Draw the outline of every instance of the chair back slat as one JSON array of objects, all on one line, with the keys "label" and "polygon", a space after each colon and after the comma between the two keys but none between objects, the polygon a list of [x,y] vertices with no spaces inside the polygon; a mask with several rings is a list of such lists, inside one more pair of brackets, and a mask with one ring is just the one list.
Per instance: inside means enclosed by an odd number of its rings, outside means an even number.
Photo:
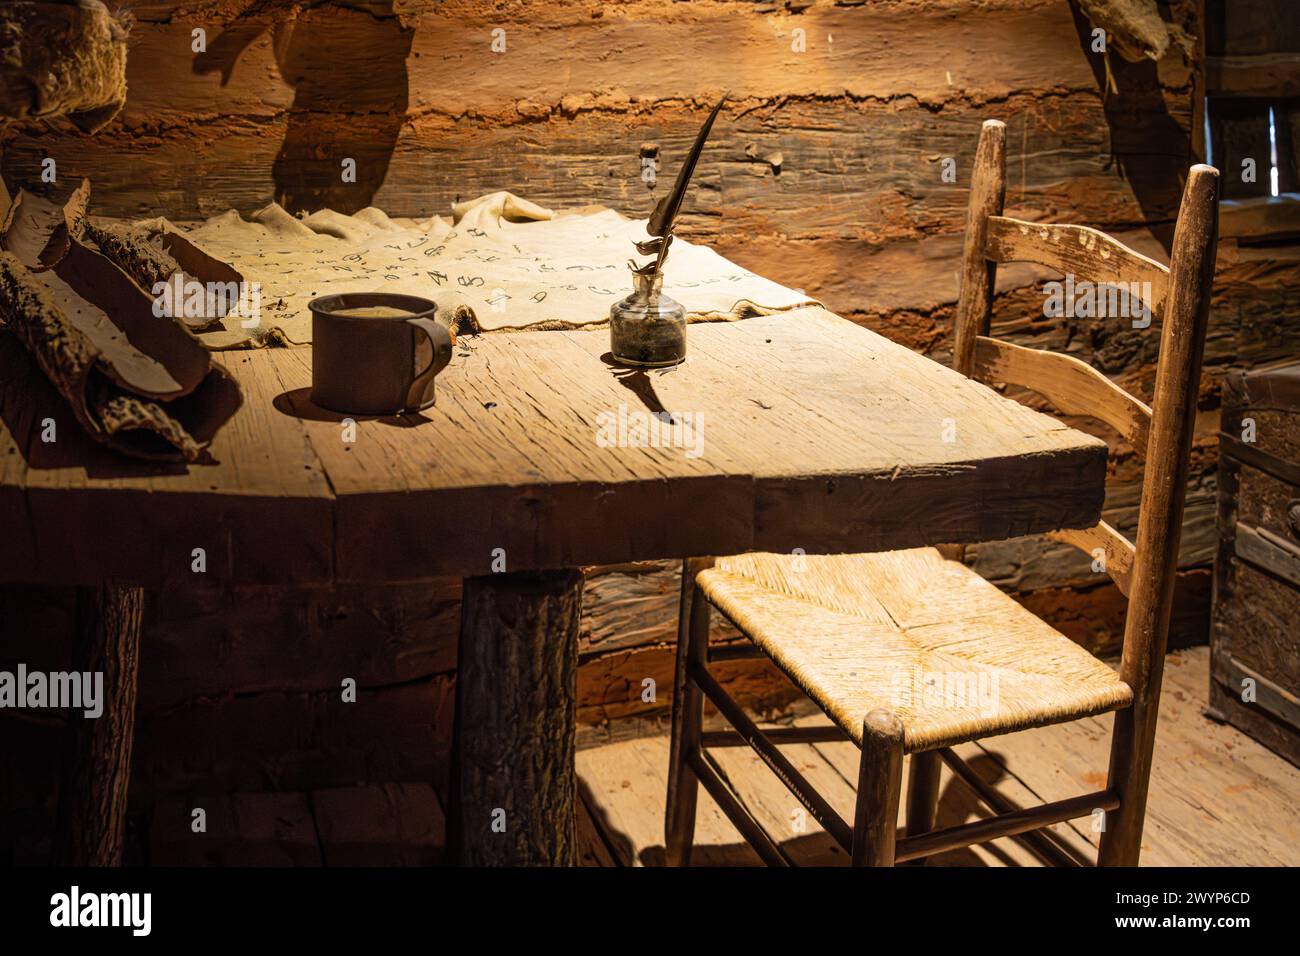
[{"label": "chair back slat", "polygon": [[984,253],[994,262],[1032,261],[1091,283],[1127,293],[1145,304],[1151,312],[1161,313],[1167,291],[1169,271],[1164,265],[1132,249],[1105,233],[1088,227],[1070,224],[1032,223],[998,215],[989,218]]},{"label": "chair back slat", "polygon": [[1066,530],[1049,533],[1048,538],[1071,545],[1093,556],[1100,549],[1104,557],[1104,569],[1123,596],[1128,597],[1130,593],[1132,572],[1136,554],[1134,545],[1125,537],[1104,521],[1090,529]]},{"label": "chair back slat", "polygon": [[971,377],[984,382],[998,382],[1020,386],[1041,394],[1063,414],[1087,416],[1105,422],[1126,438],[1138,452],[1145,455],[1152,409],[1091,366],[1072,356],[1013,344],[984,336],[977,336]]}]

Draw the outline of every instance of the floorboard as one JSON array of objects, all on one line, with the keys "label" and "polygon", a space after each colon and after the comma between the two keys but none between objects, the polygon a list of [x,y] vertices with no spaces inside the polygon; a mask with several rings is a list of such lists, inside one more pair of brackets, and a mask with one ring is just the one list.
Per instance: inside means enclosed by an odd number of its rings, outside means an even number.
[{"label": "floorboard", "polygon": [[[1206,718],[1209,651],[1204,646],[1171,654],[1167,660],[1142,858],[1143,865],[1300,865],[1300,770],[1230,726]],[[662,865],[663,857],[662,819],[668,754],[666,735],[617,742],[578,752],[583,800],[592,822],[619,865]],[[1106,716],[999,737],[957,748],[959,754],[1011,801],[1023,807],[1104,787],[1112,717]],[[713,751],[749,809],[799,864],[846,865],[845,855],[748,748],[726,748]],[[786,747],[783,751],[841,815],[851,820],[858,753],[850,742]],[[709,797],[701,789],[694,861],[698,865],[758,865],[758,859]],[[1004,839],[935,857],[928,865],[1037,866],[1042,862],[1016,840]],[[941,783],[938,826],[953,826],[987,813],[945,766]],[[1098,836],[1087,818],[1056,825],[1051,832],[1073,853],[1092,861]],[[799,719],[800,724],[817,724],[821,717]]]}]

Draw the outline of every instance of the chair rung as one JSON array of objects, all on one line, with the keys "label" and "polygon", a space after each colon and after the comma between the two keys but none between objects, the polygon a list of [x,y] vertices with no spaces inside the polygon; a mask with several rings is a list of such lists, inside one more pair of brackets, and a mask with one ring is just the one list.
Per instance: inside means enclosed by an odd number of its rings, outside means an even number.
[{"label": "chair rung", "polygon": [[[1005,815],[1022,810],[980,777],[966,761],[949,748],[942,748],[936,752],[957,778],[961,780],[994,814]],[[1081,861],[1070,855],[1041,830],[1031,830],[1012,836],[1049,864],[1068,867],[1081,866]]]},{"label": "chair rung", "polygon": [[[849,737],[842,729],[835,725],[824,726],[780,728],[768,730],[764,732],[768,740],[777,745],[805,744],[849,741]],[[706,747],[723,747],[748,746],[749,742],[739,732],[732,730],[704,732],[701,737],[702,744]]]},{"label": "chair rung", "polygon": [[728,721],[830,836],[847,852],[852,852],[852,829],[826,802],[734,701],[719,686],[705,667],[692,661],[688,666],[688,675]]},{"label": "chair rung", "polygon": [[1007,836],[1012,836],[1045,826],[1090,814],[1097,809],[1109,811],[1118,808],[1120,799],[1111,791],[1099,791],[1065,800],[1033,807],[955,827],[904,838],[897,845],[895,860],[900,863]]},{"label": "chair rung", "polygon": [[708,653],[709,663],[715,663],[742,660],[751,660],[765,658],[765,654],[759,647],[751,642],[747,641],[743,643],[710,647]]},{"label": "chair rung", "polygon": [[687,764],[723,812],[767,865],[781,867],[794,865],[790,859],[737,798],[708,754],[697,750],[692,750],[687,756]]}]

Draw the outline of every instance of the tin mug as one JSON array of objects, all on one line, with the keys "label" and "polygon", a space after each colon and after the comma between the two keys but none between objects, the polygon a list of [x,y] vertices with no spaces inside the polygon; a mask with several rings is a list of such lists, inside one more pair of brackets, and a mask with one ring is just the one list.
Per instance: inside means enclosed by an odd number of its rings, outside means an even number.
[{"label": "tin mug", "polygon": [[449,329],[436,321],[437,303],[417,296],[376,292],[372,293],[345,293],[319,297],[311,301],[313,348],[311,399],[317,406],[338,412],[374,416],[393,415],[425,409],[435,403],[435,377],[450,361],[454,339]]}]

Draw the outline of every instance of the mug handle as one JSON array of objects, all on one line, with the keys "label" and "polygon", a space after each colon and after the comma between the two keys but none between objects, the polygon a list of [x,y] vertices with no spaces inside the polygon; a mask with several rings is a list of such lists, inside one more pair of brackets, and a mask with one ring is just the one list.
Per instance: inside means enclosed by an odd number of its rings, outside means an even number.
[{"label": "mug handle", "polygon": [[415,377],[408,391],[406,399],[406,409],[412,409],[418,406],[428,384],[443,369],[449,364],[455,339],[449,329],[432,319],[421,317],[414,317],[404,320],[409,324],[421,330],[429,338],[432,348],[432,359],[429,365]]}]

